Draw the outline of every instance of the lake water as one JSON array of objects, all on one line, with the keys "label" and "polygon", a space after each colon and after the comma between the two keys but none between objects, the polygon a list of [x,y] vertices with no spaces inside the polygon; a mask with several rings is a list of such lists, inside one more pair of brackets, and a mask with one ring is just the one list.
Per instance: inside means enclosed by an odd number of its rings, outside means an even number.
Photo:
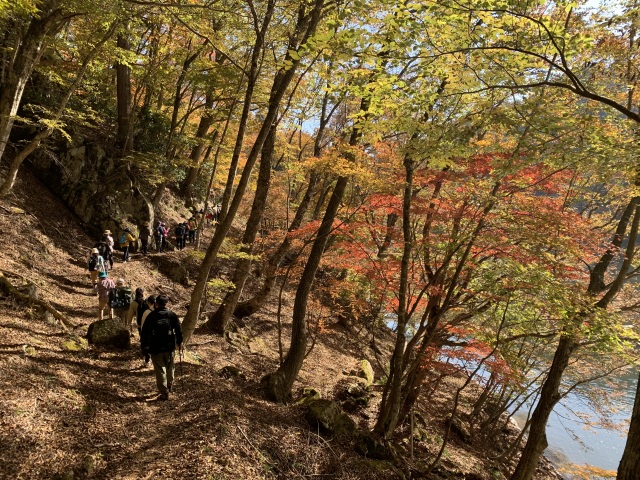
[{"label": "lake water", "polygon": [[[638,372],[634,370],[613,377],[613,385],[595,382],[595,386],[607,390],[613,399],[608,419],[614,424],[623,425],[620,429],[611,428],[593,427],[588,423],[595,423],[599,417],[594,409],[580,392],[571,394],[558,405],[550,417],[547,427],[548,447],[545,454],[563,474],[569,480],[573,476],[565,471],[571,464],[595,466],[607,470],[616,471],[626,443],[626,435],[634,401],[638,376]],[[517,414],[513,417],[519,424],[524,423],[527,413]]]},{"label": "lake water", "polygon": [[[570,480],[574,476],[569,473],[572,465],[589,465],[603,469],[616,471],[624,450],[628,425],[634,402],[638,377],[638,370],[631,370],[614,376],[608,382],[596,381],[583,387],[582,391],[577,389],[557,405],[550,417],[547,427],[547,437],[549,445],[544,455],[556,466],[566,479]],[[617,428],[593,427],[600,417],[596,410],[586,399],[585,389],[600,388],[610,393],[611,408],[607,409],[609,413],[608,418],[611,424],[622,426]],[[523,411],[514,413],[514,420],[521,426],[525,423],[527,412]],[[392,314],[385,314],[386,325],[393,330],[396,325],[396,317]]]}]

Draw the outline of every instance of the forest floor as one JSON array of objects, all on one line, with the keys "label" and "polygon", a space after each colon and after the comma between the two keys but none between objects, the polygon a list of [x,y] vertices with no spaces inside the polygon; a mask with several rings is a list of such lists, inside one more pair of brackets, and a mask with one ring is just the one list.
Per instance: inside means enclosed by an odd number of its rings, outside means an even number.
[{"label": "forest floor", "polygon": [[[86,268],[86,257],[96,240],[86,234],[77,218],[29,172],[23,171],[13,195],[0,202],[0,271],[17,273],[37,285],[39,295],[75,323],[77,328],[65,328],[30,306],[5,295],[0,300],[0,479],[298,479],[307,478],[354,479],[419,478],[491,479],[508,478],[509,466],[489,460],[499,456],[506,440],[474,445],[452,437],[438,466],[427,477],[420,473],[439,449],[456,381],[447,383],[423,406],[424,434],[414,445],[414,460],[410,460],[406,426],[398,430],[399,449],[405,456],[405,463],[374,461],[355,453],[352,438],[326,438],[310,430],[303,405],[277,405],[266,400],[260,378],[278,367],[277,305],[271,304],[244,323],[241,345],[201,331],[194,336],[177,368],[173,394],[168,402],[158,401],[152,366],[145,367],[139,353],[137,331],[130,350],[112,350],[82,344],[88,325],[97,318],[97,304]],[[364,358],[371,360],[378,376],[382,372],[369,345],[371,337],[333,324],[319,335],[295,386],[296,393],[304,386],[312,386],[324,397],[331,399],[340,380]],[[164,260],[190,263],[195,259],[192,245],[183,251],[148,255],[134,254],[131,262],[122,263],[118,254],[111,278],[123,278],[134,288],[142,286],[148,294],[158,292],[168,293],[173,310],[183,316],[190,291],[158,270]],[[381,387],[374,387],[372,405],[352,417],[365,430],[373,425]],[[228,379],[218,373],[228,364],[239,368],[245,375]],[[536,480],[558,478],[545,461],[539,471]],[[283,297],[285,313],[291,309],[291,293]],[[390,351],[381,332],[383,353]],[[284,344],[288,344],[288,328],[285,321]]]}]

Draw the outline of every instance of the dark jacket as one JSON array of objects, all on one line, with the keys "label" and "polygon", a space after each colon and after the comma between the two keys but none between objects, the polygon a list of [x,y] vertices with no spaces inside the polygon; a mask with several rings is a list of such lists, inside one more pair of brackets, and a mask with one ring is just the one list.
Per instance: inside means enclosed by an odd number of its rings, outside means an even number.
[{"label": "dark jacket", "polygon": [[183,338],[180,322],[176,314],[165,307],[160,307],[151,312],[147,317],[141,331],[141,347],[144,352],[151,354],[155,354],[174,351],[177,346],[181,346]]},{"label": "dark jacket", "polygon": [[144,225],[139,228],[139,236],[140,240],[145,241],[149,240],[149,239],[151,235],[151,231],[149,226],[144,226]]}]

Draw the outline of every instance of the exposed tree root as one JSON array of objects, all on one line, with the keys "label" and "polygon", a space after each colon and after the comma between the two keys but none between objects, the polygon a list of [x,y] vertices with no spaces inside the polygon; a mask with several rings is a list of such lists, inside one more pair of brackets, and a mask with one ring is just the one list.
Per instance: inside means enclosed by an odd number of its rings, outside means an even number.
[{"label": "exposed tree root", "polygon": [[[40,307],[47,311],[56,319],[61,322],[64,329],[70,328],[73,329],[78,326],[70,320],[56,309],[48,302],[37,297],[37,285],[27,279],[23,276],[15,272],[4,270],[0,270],[0,289],[15,298]],[[15,286],[6,276],[19,278],[22,282],[20,286]]]}]

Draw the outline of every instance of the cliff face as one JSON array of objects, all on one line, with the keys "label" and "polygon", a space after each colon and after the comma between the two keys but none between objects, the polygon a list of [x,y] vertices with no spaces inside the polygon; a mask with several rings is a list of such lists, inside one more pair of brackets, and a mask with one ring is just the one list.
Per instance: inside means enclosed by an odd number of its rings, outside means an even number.
[{"label": "cliff face", "polygon": [[37,176],[53,190],[86,225],[89,232],[95,235],[108,228],[115,232],[124,224],[139,225],[143,220],[154,221],[154,213],[151,203],[134,183],[129,175],[127,162],[109,157],[103,148],[97,144],[76,139],[76,143],[55,153],[41,151],[33,156],[32,161]]}]

